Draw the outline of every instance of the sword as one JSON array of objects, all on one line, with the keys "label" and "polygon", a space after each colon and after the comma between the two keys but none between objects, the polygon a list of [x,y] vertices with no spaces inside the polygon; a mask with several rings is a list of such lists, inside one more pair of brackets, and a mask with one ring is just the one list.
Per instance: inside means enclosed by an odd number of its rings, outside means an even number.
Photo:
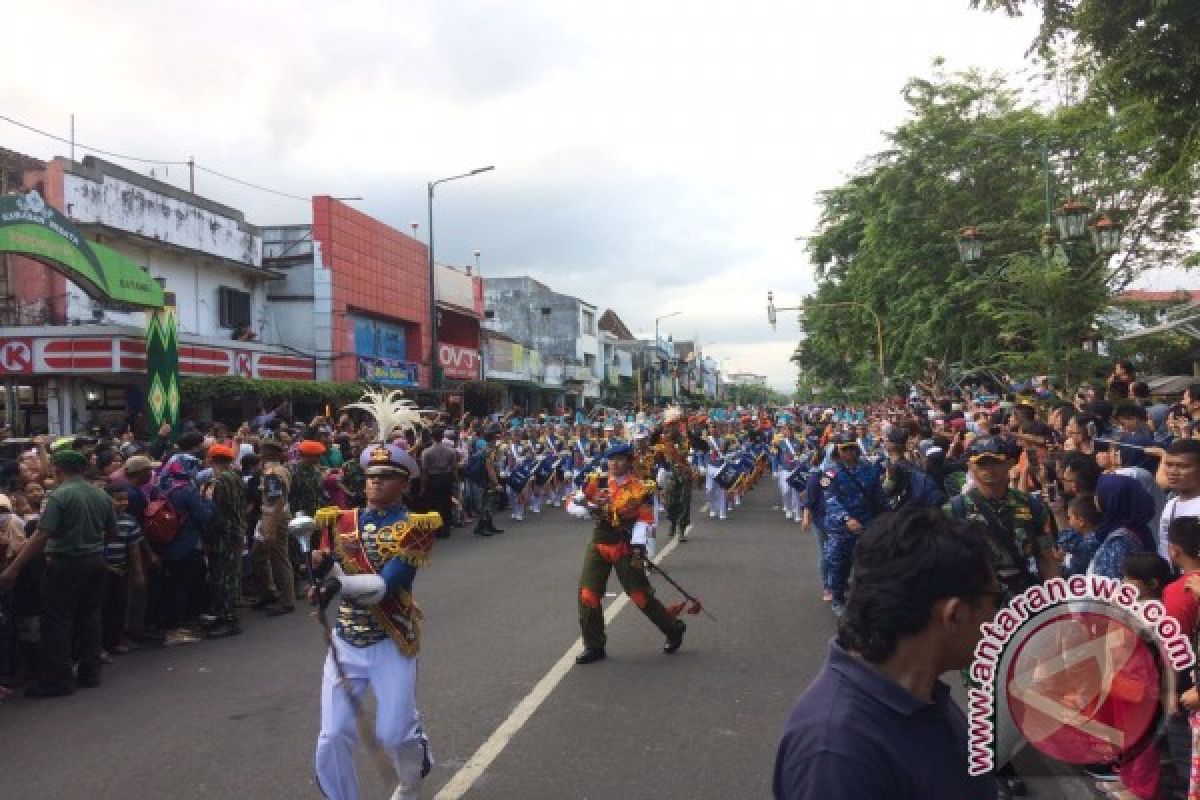
[{"label": "sword", "polygon": [[716,622],[716,618],[704,607],[700,600],[689,593],[664,570],[658,564],[648,559],[644,562],[648,571],[656,572],[660,575],[671,585],[681,593],[690,604],[686,611],[690,614],[703,613],[713,621]]}]

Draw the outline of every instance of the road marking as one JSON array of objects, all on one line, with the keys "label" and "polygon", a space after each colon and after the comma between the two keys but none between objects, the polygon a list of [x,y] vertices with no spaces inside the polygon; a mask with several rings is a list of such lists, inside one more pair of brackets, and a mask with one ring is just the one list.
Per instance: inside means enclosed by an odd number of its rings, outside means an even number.
[{"label": "road marking", "polygon": [[[434,800],[458,800],[464,796],[533,715],[575,664],[574,659],[583,645],[581,636],[567,651],[491,735],[437,794]],[[623,594],[606,609],[604,616],[606,627],[615,617],[628,604],[628,595]],[[660,552],[654,563],[661,563],[674,549],[680,540],[674,537]]]}]

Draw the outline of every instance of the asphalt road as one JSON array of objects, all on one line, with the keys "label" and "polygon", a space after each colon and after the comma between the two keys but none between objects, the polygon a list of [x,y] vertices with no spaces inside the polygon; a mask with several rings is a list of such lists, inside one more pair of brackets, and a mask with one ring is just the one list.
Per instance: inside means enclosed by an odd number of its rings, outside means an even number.
[{"label": "asphalt road", "polygon": [[[566,655],[577,653],[576,583],[590,528],[552,507],[519,523],[497,516],[506,534],[481,540],[462,529],[436,545],[432,564],[419,574],[414,591],[426,615],[418,699],[437,762],[422,796],[539,800],[768,797],[777,736],[792,703],[820,667],[834,622],[819,594],[813,541],[774,509],[778,494],[765,482],[722,524],[699,514],[701,494],[695,496],[696,525],[690,540],[670,550],[662,566],[701,598],[718,621],[692,616],[682,650],[671,657],[661,653],[662,636],[627,602],[610,623],[607,661],[568,669],[523,724],[496,744],[494,733]],[[311,766],[319,718],[318,691],[324,650],[320,625],[306,612],[273,620],[245,610],[245,632],[239,637],[121,656],[103,672],[103,687],[60,699],[33,701],[15,696],[0,704],[0,796],[7,798],[69,799],[150,798],[267,800],[318,797]],[[492,759],[463,793],[460,783],[439,793],[486,741]],[[364,799],[389,797],[366,755],[360,752],[359,770]],[[1035,781],[1037,797],[1082,797],[1056,776]],[[660,578],[653,580],[667,603],[679,598]],[[620,591],[614,574],[608,591]]]}]

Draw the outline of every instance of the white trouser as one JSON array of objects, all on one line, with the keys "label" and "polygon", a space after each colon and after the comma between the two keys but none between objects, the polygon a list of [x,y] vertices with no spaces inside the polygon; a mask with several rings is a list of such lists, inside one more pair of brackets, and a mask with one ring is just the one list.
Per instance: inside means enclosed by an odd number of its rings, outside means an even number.
[{"label": "white trouser", "polygon": [[790,512],[793,518],[800,520],[802,513],[802,499],[799,491],[785,483],[786,490],[784,494],[784,510]]},{"label": "white trouser", "polygon": [[526,496],[525,492],[517,493],[510,486],[507,490],[510,504],[510,517],[520,520],[523,516],[525,505]]},{"label": "white trouser", "polygon": [[715,515],[722,519],[726,518],[727,508],[727,499],[726,490],[722,488],[714,483],[712,487],[706,491],[706,494],[710,509],[710,516]]},{"label": "white trouser", "polygon": [[353,752],[358,735],[352,703],[347,694],[347,688],[362,702],[363,691],[369,686],[376,699],[376,736],[382,748],[393,761],[401,787],[416,787],[421,782],[423,762],[427,758],[432,762],[415,703],[417,660],[403,655],[390,639],[362,648],[351,646],[335,635],[333,640],[349,686],[340,685],[332,654],[327,655],[323,671],[321,701],[321,726],[316,751],[316,770],[319,787],[330,800],[358,800],[359,794]]},{"label": "white trouser", "polygon": [[781,470],[775,473],[780,494],[782,508],[786,512],[791,512],[791,507],[788,501],[788,492],[790,488],[787,482],[787,471]]}]

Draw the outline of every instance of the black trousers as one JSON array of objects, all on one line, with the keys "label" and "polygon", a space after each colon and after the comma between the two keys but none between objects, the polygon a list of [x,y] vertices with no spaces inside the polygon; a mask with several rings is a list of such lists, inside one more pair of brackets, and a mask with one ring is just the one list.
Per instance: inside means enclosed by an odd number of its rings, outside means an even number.
[{"label": "black trousers", "polygon": [[426,504],[429,510],[438,512],[442,518],[444,531],[448,532],[452,525],[454,476],[452,472],[427,475],[426,498]]},{"label": "black trousers", "polygon": [[174,561],[161,561],[161,568],[154,576],[147,615],[152,628],[157,632],[183,626],[205,611],[207,597],[205,580],[206,570],[203,554],[199,551],[192,551],[182,558]]},{"label": "black trousers", "polygon": [[103,604],[107,571],[102,554],[72,558],[49,556],[42,584],[41,642],[42,681],[45,686],[55,689],[73,689],[72,659],[73,645],[78,655],[80,680],[90,680],[99,678],[101,663],[101,612]]}]

